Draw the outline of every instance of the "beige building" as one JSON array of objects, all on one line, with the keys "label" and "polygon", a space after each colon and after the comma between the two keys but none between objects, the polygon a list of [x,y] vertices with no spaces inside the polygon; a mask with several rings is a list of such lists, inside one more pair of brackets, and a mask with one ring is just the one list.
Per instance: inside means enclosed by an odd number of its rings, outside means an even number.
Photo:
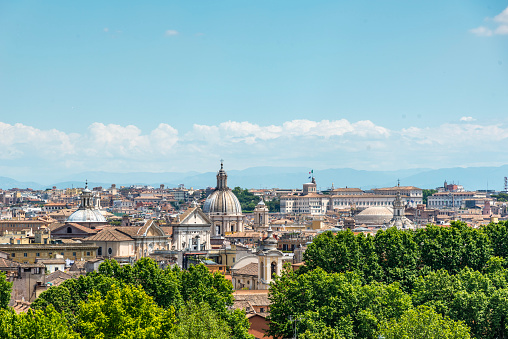
[{"label": "beige building", "polygon": [[280,197],[280,212],[283,214],[299,214],[322,215],[326,214],[330,203],[330,197],[327,195],[317,193],[317,186],[314,178],[312,178],[312,182],[303,184],[303,190],[301,194],[291,194]]},{"label": "beige building", "polygon": [[191,206],[182,215],[178,215],[176,219],[172,221],[171,225],[172,229],[172,244],[171,249],[178,251],[206,251],[211,249],[210,239],[211,233],[211,227],[212,223],[208,216],[200,209],[196,202],[192,202]]},{"label": "beige building", "polygon": [[82,240],[83,243],[92,244],[97,247],[97,256],[101,257],[117,259],[119,261],[126,261],[131,262],[150,255],[156,250],[165,250],[169,249],[171,241],[170,236],[159,225],[157,221],[153,220],[149,220],[142,226],[131,226],[121,227],[109,226],[105,227],[98,233]]},{"label": "beige building", "polygon": [[273,236],[273,232],[270,227],[267,232],[267,237],[261,242],[261,246],[255,254],[248,255],[238,260],[236,264],[231,267],[233,288],[236,290],[242,289],[259,290],[264,290],[268,289],[275,275],[281,275],[284,262],[291,262],[293,259],[277,249],[277,241]]},{"label": "beige building", "polygon": [[9,259],[21,263],[35,263],[37,259],[52,259],[56,257],[56,255],[61,255],[64,259],[77,260],[88,260],[96,257],[97,246],[90,244],[75,243],[73,244],[37,244],[15,245],[17,244],[9,245],[0,245],[0,250],[9,254]]}]

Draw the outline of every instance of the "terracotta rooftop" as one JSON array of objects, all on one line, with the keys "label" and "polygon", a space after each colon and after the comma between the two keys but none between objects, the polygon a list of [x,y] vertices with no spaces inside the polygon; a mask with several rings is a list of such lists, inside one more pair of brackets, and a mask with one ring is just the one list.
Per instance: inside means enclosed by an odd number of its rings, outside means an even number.
[{"label": "terracotta rooftop", "polygon": [[243,267],[233,271],[233,275],[245,275],[258,276],[258,264],[256,263],[251,263]]},{"label": "terracotta rooftop", "polygon": [[[114,228],[113,228],[108,227],[103,229],[103,230],[96,234],[86,238],[83,240],[90,241],[114,241],[112,242],[118,241],[116,242],[125,241],[133,241],[135,240],[128,235],[123,232],[121,232]],[[122,229],[125,228],[131,228],[129,227],[122,227]],[[136,229],[139,227],[131,227]]]},{"label": "terracotta rooftop", "polygon": [[65,224],[59,224],[59,227],[52,229],[52,232],[54,232],[65,227],[67,227],[71,226],[85,233],[92,234],[96,234],[97,232],[98,231],[85,226],[83,226],[77,223],[67,223]]}]

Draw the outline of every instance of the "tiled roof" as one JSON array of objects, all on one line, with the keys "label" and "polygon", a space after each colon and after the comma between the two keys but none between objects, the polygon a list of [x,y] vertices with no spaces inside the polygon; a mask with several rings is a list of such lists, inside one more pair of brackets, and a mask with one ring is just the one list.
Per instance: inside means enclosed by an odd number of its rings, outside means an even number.
[{"label": "tiled roof", "polygon": [[332,190],[332,192],[353,192],[353,191],[357,192],[361,192],[362,190],[359,188],[349,188],[345,187],[347,188],[337,188]]},{"label": "tiled roof", "polygon": [[400,190],[420,190],[420,188],[412,186],[393,186],[395,187],[380,188],[372,189],[375,190],[383,191]]},{"label": "tiled roof", "polygon": [[226,238],[250,238],[261,237],[261,233],[259,232],[238,232],[234,233],[226,235]]},{"label": "tiled roof", "polygon": [[62,277],[66,278],[68,279],[72,277],[71,275],[66,273],[62,271],[56,271],[51,273],[47,275],[46,276],[46,281],[51,281],[57,278]]},{"label": "tiled roof", "polygon": [[[107,227],[103,229],[103,230],[96,234],[86,238],[84,240],[88,242],[89,241],[124,241],[134,241],[134,239],[128,235],[113,228]],[[127,227],[123,227],[121,228],[125,228]],[[138,227],[134,227],[132,228],[136,228]]]},{"label": "tiled roof", "polygon": [[131,237],[134,237],[138,235],[139,231],[142,227],[140,226],[125,226],[121,227],[106,227],[109,229],[114,229]]},{"label": "tiled roof", "polygon": [[233,275],[245,275],[258,276],[258,264],[256,263],[251,263],[237,270],[233,271]]},{"label": "tiled roof", "polygon": [[0,258],[0,268],[16,268],[20,266],[20,264],[11,260],[2,258]]},{"label": "tiled roof", "polygon": [[14,311],[18,314],[22,312],[27,312],[30,308],[31,303],[29,302],[18,300],[16,300],[16,303],[13,307]]},{"label": "tiled roof", "polygon": [[64,264],[66,263],[65,259],[37,259],[37,263],[41,263],[46,265],[47,264]]},{"label": "tiled roof", "polygon": [[98,231],[81,225],[77,223],[68,223],[66,224],[60,225],[60,227],[53,229],[52,232],[55,232],[61,229],[71,226],[74,228],[78,229],[83,232],[85,233],[92,234],[96,234],[97,232]]},{"label": "tiled roof", "polygon": [[[241,290],[233,292],[235,302],[244,301],[248,301],[251,305],[256,306],[266,306],[270,305],[270,301],[268,297],[268,290]],[[248,293],[242,293],[246,291]]]},{"label": "tiled roof", "polygon": [[166,235],[171,236],[172,236],[173,232],[173,227],[169,226],[170,227],[165,226],[164,227],[160,227],[165,233]]}]

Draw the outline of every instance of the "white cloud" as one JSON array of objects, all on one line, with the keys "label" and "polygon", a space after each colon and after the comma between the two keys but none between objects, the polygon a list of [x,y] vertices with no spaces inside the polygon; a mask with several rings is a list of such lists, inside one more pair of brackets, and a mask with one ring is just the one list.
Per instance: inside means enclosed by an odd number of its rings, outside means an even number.
[{"label": "white cloud", "polygon": [[347,135],[362,137],[379,138],[384,138],[390,136],[390,131],[384,127],[378,126],[369,121],[360,121],[355,123],[351,123],[344,119],[331,121],[327,120],[318,121],[304,120],[294,120],[285,122],[281,125],[274,125],[262,126],[248,122],[240,122],[232,121],[224,122],[216,126],[194,125],[194,132],[188,135],[192,139],[199,139],[208,138],[216,140],[235,142],[244,142],[250,144],[260,141],[264,141],[282,138],[324,138],[339,137]]},{"label": "white cloud", "polygon": [[175,30],[166,30],[165,33],[166,36],[175,36],[179,34],[179,32]]},{"label": "white cloud", "polygon": [[498,35],[508,35],[508,25],[500,25],[495,31],[494,33]]},{"label": "white cloud", "polygon": [[499,14],[494,17],[494,21],[502,23],[508,23],[508,7],[507,7]]},{"label": "white cloud", "polygon": [[483,26],[481,26],[470,30],[470,32],[478,36],[492,36],[493,33],[492,30],[489,29]]},{"label": "white cloud", "polygon": [[346,167],[389,170],[412,167],[443,167],[466,166],[479,163],[508,162],[508,150],[504,146],[508,140],[508,128],[501,124],[487,125],[476,123],[473,117],[463,116],[459,121],[430,128],[411,126],[398,130],[390,129],[376,124],[369,120],[353,122],[344,119],[315,121],[303,119],[287,121],[276,125],[261,125],[246,121],[227,121],[214,125],[193,125],[188,132],[182,134],[172,126],[162,123],[150,131],[143,131],[138,126],[94,123],[77,135],[53,129],[44,130],[21,124],[12,125],[0,122],[0,157],[3,166],[19,169],[25,173],[42,169],[47,173],[66,172],[76,173],[85,170],[120,172],[131,171],[207,171],[215,168],[217,160],[222,157],[231,161],[231,168],[259,166],[301,166],[319,164],[323,168]]},{"label": "white cloud", "polygon": [[471,33],[480,36],[485,36],[487,37],[495,35],[508,35],[508,6],[501,13],[497,15],[491,20],[488,17],[487,20],[498,24],[498,26],[490,25],[491,27],[480,26],[476,28],[470,30]]}]

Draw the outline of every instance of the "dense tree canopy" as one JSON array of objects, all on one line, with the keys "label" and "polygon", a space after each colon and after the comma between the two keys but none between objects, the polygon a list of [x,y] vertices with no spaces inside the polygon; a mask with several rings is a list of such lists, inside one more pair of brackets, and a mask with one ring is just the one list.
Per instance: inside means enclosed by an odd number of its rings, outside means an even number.
[{"label": "dense tree canopy", "polygon": [[[235,187],[232,191],[238,199],[240,203],[243,212],[252,212],[260,201],[260,197],[253,194],[247,189],[243,189],[239,187]],[[273,199],[275,200],[265,201],[265,203],[271,213],[280,212],[280,201],[277,199]]]},{"label": "dense tree canopy", "polygon": [[[219,272],[213,274],[203,265],[191,266],[188,271],[177,268],[161,270],[152,259],[144,258],[132,265],[121,266],[114,260],[107,260],[101,264],[98,271],[75,279],[70,279],[42,293],[32,305],[33,309],[44,311],[49,307],[53,307],[64,315],[71,328],[86,338],[99,337],[99,333],[105,338],[135,337],[146,338],[165,338],[161,333],[177,333],[179,326],[187,326],[186,320],[178,318],[195,311],[196,305],[210,311],[203,313],[203,317],[215,317],[217,326],[222,330],[216,334],[219,338],[225,333],[230,338],[244,339],[253,337],[248,332],[249,324],[244,312],[230,310],[233,300],[231,283]],[[125,332],[119,332],[115,327],[120,323],[126,323]],[[138,316],[142,314],[148,315],[142,319]],[[141,327],[148,329],[141,332]]]},{"label": "dense tree canopy", "polygon": [[8,305],[10,300],[12,284],[11,282],[7,281],[5,273],[0,271],[0,309],[6,309]]},{"label": "dense tree canopy", "polygon": [[433,189],[423,189],[422,192],[422,200],[423,204],[427,204],[427,198],[435,193],[437,193],[437,190]]},{"label": "dense tree canopy", "polygon": [[[295,331],[305,338],[377,338],[380,334],[386,338],[508,338],[508,222],[502,222],[475,229],[455,221],[450,227],[430,226],[414,231],[404,231],[393,228],[379,232],[374,236],[360,234],[356,235],[349,230],[333,233],[325,232],[314,239],[304,254],[305,266],[296,272],[286,271],[271,284],[271,319],[270,334],[280,337],[291,337]],[[426,333],[423,337],[414,333]]]}]

